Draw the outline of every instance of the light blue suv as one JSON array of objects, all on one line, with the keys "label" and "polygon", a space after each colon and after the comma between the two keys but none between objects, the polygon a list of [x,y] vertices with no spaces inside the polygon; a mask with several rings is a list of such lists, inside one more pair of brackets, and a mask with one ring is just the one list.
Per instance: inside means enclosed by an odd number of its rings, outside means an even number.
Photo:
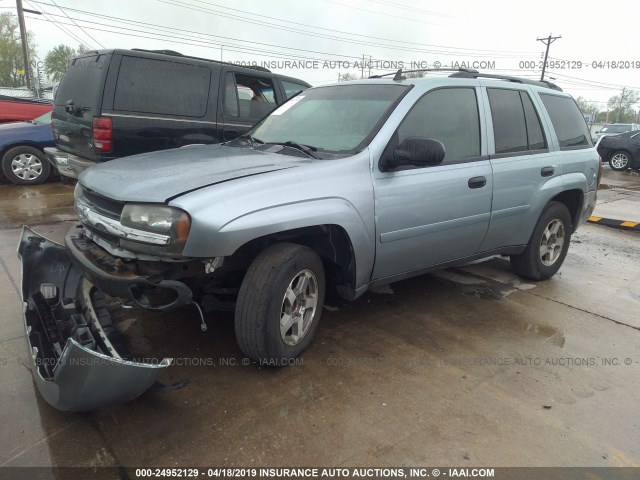
[{"label": "light blue suv", "polygon": [[[331,288],[347,299],[355,299],[369,288],[496,254],[510,255],[515,273],[536,281],[554,276],[565,259],[571,235],[594,209],[600,164],[582,115],[573,99],[553,84],[460,70],[446,76],[441,73],[422,79],[405,79],[402,74],[319,87],[304,91],[272,112],[247,134],[231,142],[148,153],[92,167],[81,175],[75,193],[76,210],[82,225],[68,233],[65,246],[56,245],[25,228],[19,251],[23,261],[26,326],[31,347],[53,330],[57,344],[40,350],[38,365],[95,356],[102,360],[97,366],[89,362],[63,363],[49,371],[39,368],[36,378],[46,399],[61,409],[84,410],[131,399],[149,386],[168,363],[148,365],[128,361],[104,307],[103,293],[125,298],[148,310],[163,310],[194,303],[194,312],[234,308],[237,343],[247,357],[269,365],[285,365],[308,345],[320,319],[326,289]],[[64,301],[75,296],[75,305]]]}]

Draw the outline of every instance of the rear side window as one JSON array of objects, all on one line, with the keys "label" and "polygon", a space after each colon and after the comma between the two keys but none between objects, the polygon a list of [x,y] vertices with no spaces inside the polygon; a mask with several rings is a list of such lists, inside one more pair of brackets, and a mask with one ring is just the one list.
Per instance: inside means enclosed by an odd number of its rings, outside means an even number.
[{"label": "rear side window", "polygon": [[528,150],[527,134],[525,116],[519,91],[515,90],[499,89],[488,89],[488,93],[492,115],[495,143],[495,154],[508,153],[514,153]]},{"label": "rear side window", "polygon": [[94,56],[76,58],[69,66],[57,90],[54,102],[56,106],[65,106],[70,99],[76,107],[89,108],[92,112],[99,106],[106,66],[106,55]]},{"label": "rear side window", "polygon": [[545,149],[547,146],[538,115],[527,92],[508,89],[491,89],[487,89],[492,115],[496,154],[512,153]]},{"label": "rear side window", "polygon": [[559,142],[561,150],[580,148],[589,148],[592,144],[585,120],[575,102],[572,98],[546,94],[539,94],[549,114]]},{"label": "rear side window", "polygon": [[444,162],[466,158],[480,155],[480,131],[478,110],[475,90],[471,88],[446,88],[432,91],[424,95],[413,107],[401,123],[396,133],[398,144],[408,137],[420,137],[434,139],[441,141],[445,148],[445,155]]},{"label": "rear side window", "polygon": [[241,120],[252,122],[259,120],[272,111],[277,106],[273,81],[271,78],[228,72],[225,76],[223,107],[223,112],[226,117],[235,117]]},{"label": "rear side window", "polygon": [[285,91],[286,100],[296,95],[302,91],[308,88],[306,86],[292,82],[282,80],[282,85]]},{"label": "rear side window", "polygon": [[114,109],[119,110],[191,117],[201,117],[205,115],[209,96],[211,70],[207,67],[176,62],[124,56],[121,63],[115,92]]}]

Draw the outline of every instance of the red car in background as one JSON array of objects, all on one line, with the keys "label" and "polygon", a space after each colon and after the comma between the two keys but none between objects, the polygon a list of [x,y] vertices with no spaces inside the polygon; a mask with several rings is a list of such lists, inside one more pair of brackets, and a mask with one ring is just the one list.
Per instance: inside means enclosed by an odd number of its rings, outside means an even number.
[{"label": "red car in background", "polygon": [[10,122],[31,120],[52,110],[52,101],[45,99],[22,98],[9,96],[0,95],[0,124]]}]

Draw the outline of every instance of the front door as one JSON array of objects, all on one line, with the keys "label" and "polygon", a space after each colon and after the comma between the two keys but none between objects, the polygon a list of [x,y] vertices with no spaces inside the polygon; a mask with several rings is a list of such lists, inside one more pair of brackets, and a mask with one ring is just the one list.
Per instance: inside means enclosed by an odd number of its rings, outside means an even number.
[{"label": "front door", "polygon": [[406,138],[415,137],[431,138],[441,141],[445,147],[445,157],[440,165],[428,167],[405,167],[401,170],[380,171],[378,160],[374,172],[377,247],[376,258],[372,281],[433,266],[473,255],[478,249],[487,231],[490,216],[492,196],[492,171],[488,157],[481,155],[481,122],[478,104],[478,92],[472,87],[436,89],[428,92],[419,99],[400,124],[382,156],[386,155]]}]

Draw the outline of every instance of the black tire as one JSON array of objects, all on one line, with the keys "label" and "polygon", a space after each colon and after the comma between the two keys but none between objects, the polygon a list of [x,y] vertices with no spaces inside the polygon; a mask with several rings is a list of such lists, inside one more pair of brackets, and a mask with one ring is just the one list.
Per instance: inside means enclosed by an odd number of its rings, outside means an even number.
[{"label": "black tire", "polygon": [[[2,170],[7,179],[15,184],[29,185],[40,184],[47,180],[50,172],[50,165],[43,152],[33,147],[27,146],[17,146],[7,151],[2,158]],[[20,167],[21,162],[26,169]]]},{"label": "black tire", "polygon": [[[252,263],[243,280],[237,300],[235,316],[235,335],[240,348],[247,357],[264,365],[280,366],[285,365],[298,356],[309,344],[317,327],[323,308],[325,289],[325,276],[322,263],[318,255],[311,249],[301,245],[289,243],[277,243],[263,250]],[[309,285],[301,297],[296,297],[292,304],[284,298],[292,283],[306,277]],[[287,314],[287,309],[296,311],[290,318],[307,319],[301,323],[292,324],[285,334],[281,332],[281,317]],[[317,299],[315,309],[304,310],[307,300],[313,304],[313,298]],[[305,325],[299,339],[295,340],[295,332],[301,325]],[[315,296],[313,292],[313,280],[315,280]]]},{"label": "black tire", "polygon": [[[550,278],[559,270],[566,256],[569,246],[572,229],[572,222],[569,210],[564,204],[553,201],[545,208],[538,221],[525,251],[519,255],[514,255],[510,257],[512,267],[515,273],[522,277],[536,281]],[[562,228],[562,236],[563,242],[560,249],[556,244],[553,253],[548,250],[547,245],[555,244],[560,234],[553,235],[546,229],[558,226],[558,233]],[[543,240],[544,235],[548,235],[545,247],[545,260],[542,256]]]},{"label": "black tire", "polygon": [[623,150],[619,150],[614,152],[610,157],[608,162],[611,168],[616,171],[623,171],[630,167],[631,161],[631,157],[629,153]]}]

